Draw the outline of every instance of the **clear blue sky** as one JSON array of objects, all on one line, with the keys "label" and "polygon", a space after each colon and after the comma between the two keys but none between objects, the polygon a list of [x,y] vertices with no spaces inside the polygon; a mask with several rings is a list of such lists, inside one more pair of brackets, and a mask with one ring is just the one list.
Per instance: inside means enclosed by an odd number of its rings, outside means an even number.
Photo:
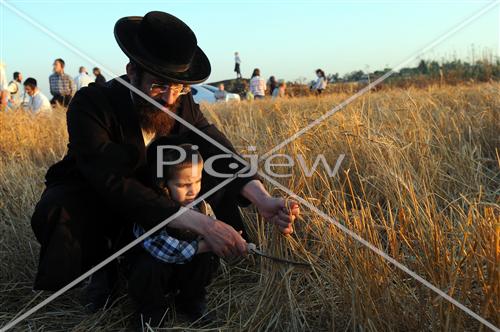
[{"label": "clear blue sky", "polygon": [[[259,67],[264,78],[273,75],[290,81],[302,77],[313,80],[315,68],[321,68],[327,73],[346,73],[357,69],[373,71],[387,66],[393,67],[459,23],[487,5],[491,1],[326,1],[191,1],[187,0],[167,1],[49,1],[5,0],[117,74],[122,74],[127,60],[115,42],[113,35],[113,25],[119,17],[135,15],[142,16],[150,10],[161,10],[176,15],[188,24],[197,35],[199,46],[207,53],[213,68],[209,82],[233,77],[233,52],[240,51],[243,76],[248,78],[253,68]],[[32,76],[38,80],[42,90],[48,94],[48,78],[53,60],[61,56],[67,63],[66,72],[75,76],[80,65],[92,68],[95,64],[81,58],[31,25],[5,6],[1,6],[0,24],[1,28],[0,57],[7,65],[8,76],[14,71],[21,71],[25,78]],[[497,55],[499,50],[500,4],[424,56],[427,59],[451,58],[455,55],[466,60],[470,58],[472,44],[478,56],[485,48]]]}]

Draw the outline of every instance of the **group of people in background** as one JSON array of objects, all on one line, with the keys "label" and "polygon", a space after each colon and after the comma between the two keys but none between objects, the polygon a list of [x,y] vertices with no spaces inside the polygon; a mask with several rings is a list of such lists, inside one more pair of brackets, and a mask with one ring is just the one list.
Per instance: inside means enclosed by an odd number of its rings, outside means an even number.
[{"label": "group of people in background", "polygon": [[[0,62],[0,85],[1,109],[11,108],[12,109],[23,108],[35,113],[51,111],[54,105],[59,104],[66,107],[69,103],[76,92],[80,89],[87,86],[92,83],[99,85],[103,85],[106,81],[99,68],[93,68],[94,80],[90,77],[85,67],[81,66],[78,74],[74,79],[65,72],[65,63],[63,59],[59,58],[53,62],[53,72],[49,77],[50,92],[52,96],[50,100],[39,90],[37,80],[31,77],[27,78],[23,83],[23,78],[21,72],[14,72],[12,81],[8,82],[5,73],[5,66]],[[255,68],[248,84],[244,81],[244,85],[245,99],[249,100],[258,99],[263,99],[266,95],[266,91],[273,99],[286,97],[286,84],[284,80],[276,80],[275,76],[271,76],[266,82],[261,76],[260,69]],[[319,95],[325,90],[328,80],[323,70],[317,68],[316,72],[317,78],[310,88],[315,94]],[[242,79],[241,68],[241,59],[238,52],[234,52],[234,56],[235,64],[234,69],[237,79]],[[225,99],[225,92],[223,84],[215,94],[215,100],[221,100]]]},{"label": "group of people in background", "polygon": [[248,85],[248,87],[245,82],[245,94],[247,100],[259,99],[263,99],[266,95],[266,90],[268,93],[272,98],[272,99],[281,98],[286,96],[286,84],[284,80],[276,80],[275,76],[271,76],[267,81],[261,77],[260,73],[260,69],[256,68],[255,67]]},{"label": "group of people in background", "polygon": [[99,68],[95,67],[94,69],[93,67],[93,74],[95,77],[95,79],[92,79],[89,75],[85,67],[81,66],[79,69],[79,75],[77,75],[74,79],[77,91],[84,87],[88,86],[90,83],[94,83],[98,85],[104,85],[106,81]]},{"label": "group of people in background", "polygon": [[49,111],[51,110],[51,106],[46,96],[41,93],[37,86],[37,81],[33,78],[30,77],[23,81],[22,74],[19,72],[13,72],[13,80],[7,84],[6,82],[5,71],[3,67],[0,71],[0,90],[2,94],[2,109],[8,107],[15,109],[24,105],[25,104],[27,108],[35,113]]},{"label": "group of people in background", "polygon": [[23,83],[23,78],[21,72],[14,72],[12,81],[7,83],[5,69],[5,65],[0,63],[0,85],[1,109],[4,110],[8,108],[13,109],[22,108],[36,114],[51,112],[53,107],[58,104],[63,106],[67,106],[76,92],[80,89],[87,86],[92,83],[101,85],[105,84],[106,80],[102,74],[99,68],[93,68],[94,80],[89,76],[87,70],[83,66],[79,68],[79,74],[74,78],[65,72],[65,63],[63,59],[59,58],[53,62],[53,72],[49,77],[50,92],[52,96],[51,100],[39,90],[36,78],[28,77]]},{"label": "group of people in background", "polygon": [[[276,80],[275,76],[271,76],[266,82],[261,76],[260,69],[256,68],[253,71],[249,84],[243,81],[246,100],[263,99],[266,95],[266,91],[273,99],[278,98],[286,97],[286,84],[284,80]],[[328,81],[324,71],[321,69],[317,69],[316,74],[317,78],[314,83],[310,87],[311,91],[318,95],[320,95],[326,88]],[[241,59],[238,52],[234,52],[235,60],[235,65],[234,70],[236,73],[236,79],[242,79],[241,70]]]}]

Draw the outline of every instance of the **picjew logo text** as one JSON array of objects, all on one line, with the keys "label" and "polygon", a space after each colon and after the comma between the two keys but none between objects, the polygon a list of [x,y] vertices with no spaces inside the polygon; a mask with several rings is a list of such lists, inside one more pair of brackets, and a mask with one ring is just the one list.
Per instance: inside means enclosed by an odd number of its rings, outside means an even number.
[{"label": "picjew logo text", "polygon": [[[323,154],[317,154],[313,161],[310,156],[306,158],[302,154],[298,154],[292,157],[286,154],[271,154],[263,160],[263,171],[270,176],[284,178],[293,176],[293,168],[299,166],[306,177],[311,177],[319,170],[320,164],[330,177],[335,177],[346,154],[340,154],[332,168],[328,160]],[[243,154],[240,156],[248,162],[248,166],[243,165],[241,162],[236,162],[232,155],[228,153],[224,153],[211,156],[203,160],[203,170],[208,174],[217,178],[228,178],[233,177],[238,170],[248,167],[247,171],[243,171],[236,176],[241,177],[249,177],[257,174],[259,163],[259,155],[255,153],[253,154]],[[164,167],[178,164],[186,161],[186,151],[181,147],[174,145],[162,145],[157,146],[156,161],[156,173],[157,177],[162,178],[164,173]],[[167,161],[163,160],[164,152],[169,149],[175,150],[179,152],[179,157],[175,160]],[[222,161],[226,159],[231,162],[226,166],[235,171],[232,173],[225,173],[220,170]],[[198,154],[193,154],[191,158],[191,164],[198,164],[200,160]],[[250,146],[247,151],[256,151],[255,147]],[[199,146],[191,145],[192,150],[198,150]],[[312,161],[311,167],[307,164]]]}]

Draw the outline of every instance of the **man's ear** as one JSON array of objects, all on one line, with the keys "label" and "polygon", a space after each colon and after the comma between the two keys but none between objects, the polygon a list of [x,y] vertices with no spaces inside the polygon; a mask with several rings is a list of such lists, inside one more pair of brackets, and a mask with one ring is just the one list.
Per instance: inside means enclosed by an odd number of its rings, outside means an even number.
[{"label": "man's ear", "polygon": [[131,82],[134,78],[135,79],[136,74],[136,70],[135,65],[133,65],[130,61],[126,66],[126,72],[129,79]]}]

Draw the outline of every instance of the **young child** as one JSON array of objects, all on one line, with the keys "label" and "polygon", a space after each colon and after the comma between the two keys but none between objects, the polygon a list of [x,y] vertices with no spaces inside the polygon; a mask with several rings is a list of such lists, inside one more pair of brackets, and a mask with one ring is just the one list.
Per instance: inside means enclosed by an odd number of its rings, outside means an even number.
[{"label": "young child", "polygon": [[[167,226],[149,237],[140,244],[141,248],[134,253],[131,264],[129,283],[129,294],[137,306],[141,321],[148,322],[152,326],[159,325],[168,306],[165,295],[170,292],[175,294],[176,309],[187,315],[193,322],[206,314],[206,288],[219,262],[218,257],[211,253],[208,246],[204,240],[193,233],[170,228]],[[157,178],[156,167],[157,158],[147,158],[153,177],[154,188],[181,205],[185,206],[194,201],[200,192],[203,163],[202,157],[194,147],[188,144],[183,144],[178,147],[186,153],[184,160],[170,165],[163,165],[163,176]],[[175,149],[163,149],[163,161],[172,163],[179,160],[180,152]],[[207,202],[202,201],[191,208],[215,219],[213,211]],[[146,232],[139,224],[134,224],[133,229],[134,234],[137,238]],[[159,144],[151,144],[148,149],[148,156],[156,156],[156,149]]]},{"label": "young child", "polygon": [[[148,160],[152,175],[154,188],[180,205],[186,206],[195,200],[201,189],[201,181],[203,165],[203,160],[198,151],[194,149],[192,145],[188,144],[183,144],[178,147],[186,153],[184,160],[173,165],[163,165],[163,177],[158,178],[156,175],[156,160]],[[142,243],[142,247],[154,257],[167,263],[183,264],[192,260],[196,253],[202,253],[208,251],[207,245],[203,239],[198,238],[192,233],[169,228],[161,230],[159,234],[151,236]],[[211,206],[203,200],[191,208],[197,211],[216,219]],[[173,149],[163,150],[163,162],[174,162],[179,159],[180,151]],[[145,232],[139,224],[135,224],[133,230],[136,237],[141,236]],[[163,242],[170,245],[164,246],[162,251],[158,251],[158,244]],[[158,145],[152,145],[152,150]]]}]

